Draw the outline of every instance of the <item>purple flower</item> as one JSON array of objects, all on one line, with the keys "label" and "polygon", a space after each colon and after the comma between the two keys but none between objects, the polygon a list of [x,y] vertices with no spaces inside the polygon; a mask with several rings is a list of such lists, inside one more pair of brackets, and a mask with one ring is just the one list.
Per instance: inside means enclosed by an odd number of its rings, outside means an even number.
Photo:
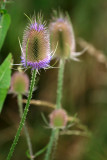
[{"label": "purple flower", "polygon": [[21,63],[22,63],[24,67],[30,66],[33,69],[38,69],[36,70],[43,68],[47,68],[49,65],[51,58],[50,48],[49,35],[44,23],[42,23],[41,18],[40,16],[39,21],[38,21],[34,18],[31,22],[26,28],[24,32],[23,40],[21,49],[22,53],[21,58]]}]

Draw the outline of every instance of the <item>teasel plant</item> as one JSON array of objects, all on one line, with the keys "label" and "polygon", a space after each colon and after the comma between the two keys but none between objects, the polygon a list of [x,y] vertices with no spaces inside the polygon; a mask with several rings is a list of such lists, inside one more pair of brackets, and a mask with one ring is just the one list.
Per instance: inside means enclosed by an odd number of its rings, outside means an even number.
[{"label": "teasel plant", "polygon": [[80,61],[79,58],[86,50],[87,48],[80,52],[76,52],[75,49],[76,49],[75,44],[75,37],[72,24],[69,15],[66,13],[64,14],[61,12],[54,11],[52,18],[52,19],[49,25],[50,37],[51,45],[51,49],[54,50],[56,45],[57,45],[57,49],[54,55],[54,58],[57,58],[59,61],[58,73],[57,90],[56,102],[56,106],[55,110],[51,113],[49,117],[50,121],[50,127],[52,130],[51,136],[50,139],[46,153],[45,158],[45,160],[53,160],[55,157],[55,153],[57,146],[60,130],[62,130],[66,128],[67,127],[68,119],[69,119],[67,114],[65,110],[62,107],[61,102],[62,98],[63,84],[64,74],[65,64],[67,60],[71,59],[75,61]]},{"label": "teasel plant", "polygon": [[[19,67],[18,69],[19,71],[14,72],[11,78],[11,84],[9,93],[11,93],[15,95],[16,97],[17,95],[17,99],[19,110],[20,118],[22,118],[23,112],[23,105],[22,101],[23,95],[27,95],[28,94],[29,86],[29,78],[26,73],[24,73]],[[30,155],[30,159],[33,160],[34,158],[33,159],[33,154],[32,145],[30,137],[27,126],[27,123],[25,123],[24,126],[24,131],[28,147],[28,150]]]},{"label": "teasel plant", "polygon": [[18,128],[14,139],[7,157],[7,160],[9,160],[11,159],[15,148],[20,136],[21,131],[25,123],[26,118],[28,113],[31,99],[35,84],[35,78],[37,77],[37,73],[39,73],[39,70],[42,69],[47,69],[50,67],[49,65],[52,55],[52,53],[50,49],[50,44],[49,35],[48,31],[46,27],[46,23],[43,20],[43,16],[40,14],[38,14],[37,17],[35,16],[34,15],[32,19],[28,17],[29,21],[29,23],[25,29],[24,32],[22,44],[19,42],[21,50],[21,65],[22,65],[24,69],[31,68],[31,72],[32,76],[31,77],[30,88],[28,92],[28,96],[26,104],[22,115],[21,116],[21,120]]}]

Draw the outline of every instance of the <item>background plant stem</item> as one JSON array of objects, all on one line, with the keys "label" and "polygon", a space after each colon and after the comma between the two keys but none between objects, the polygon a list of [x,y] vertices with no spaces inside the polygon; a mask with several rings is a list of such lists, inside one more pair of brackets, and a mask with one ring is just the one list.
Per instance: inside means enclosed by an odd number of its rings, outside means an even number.
[{"label": "background plant stem", "polygon": [[50,160],[50,156],[53,146],[54,142],[56,135],[55,137],[57,129],[52,129],[52,132],[50,137],[50,141],[49,142],[47,151],[45,156],[45,160]]},{"label": "background plant stem", "polygon": [[58,78],[57,87],[57,91],[56,104],[56,109],[60,109],[61,107],[62,91],[63,86],[63,82],[64,72],[65,60],[64,59],[60,59],[59,69],[58,74]]},{"label": "background plant stem", "polygon": [[[56,129],[55,134],[54,140],[52,153],[51,158],[51,160],[54,160],[55,159],[57,147],[59,135],[59,129]],[[53,132],[54,132],[54,131],[53,130]]]},{"label": "background plant stem", "polygon": [[24,111],[23,115],[20,122],[19,127],[17,131],[16,135],[11,146],[9,153],[6,160],[10,160],[12,156],[16,145],[20,136],[21,131],[24,125],[28,111],[30,103],[31,97],[32,99],[32,94],[34,87],[35,83],[35,79],[37,71],[35,70],[32,71],[32,76],[31,81],[30,88],[27,101]]},{"label": "background plant stem", "polygon": [[[59,66],[58,75],[57,90],[56,105],[56,109],[60,109],[61,107],[62,92],[63,85],[64,71],[65,61],[64,59],[60,59]],[[52,147],[53,149],[53,153],[54,153],[52,157],[53,160],[55,153],[57,145],[57,143],[59,135],[59,129],[52,129],[52,131],[50,139],[48,146],[48,148],[45,156],[45,160],[50,160],[51,153],[52,151]],[[55,146],[53,145],[55,144]],[[54,149],[53,147],[54,146]]]},{"label": "background plant stem", "polygon": [[[33,153],[31,141],[30,137],[26,123],[24,125],[24,131],[26,138],[27,143],[30,156],[30,159],[33,160],[34,160],[33,155]],[[20,118],[22,118],[23,112],[23,108],[22,99],[22,95],[20,94],[17,96],[18,100],[18,104],[19,108]]]}]

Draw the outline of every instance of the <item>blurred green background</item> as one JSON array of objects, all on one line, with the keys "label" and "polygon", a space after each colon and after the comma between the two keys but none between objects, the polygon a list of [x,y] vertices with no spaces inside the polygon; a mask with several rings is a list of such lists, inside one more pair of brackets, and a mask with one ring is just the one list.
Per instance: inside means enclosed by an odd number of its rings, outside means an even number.
[{"label": "blurred green background", "polygon": [[[74,115],[76,112],[82,123],[86,125],[93,134],[92,138],[88,138],[80,136],[62,136],[60,137],[56,156],[56,160],[107,160],[107,69],[106,65],[97,61],[96,58],[86,53],[81,58],[83,62],[74,62],[70,60],[66,62],[63,94],[62,105],[67,111],[69,115]],[[25,12],[28,16],[32,16],[34,13],[42,12],[47,23],[48,24],[51,18],[52,10],[61,8],[60,9],[69,13],[73,26],[75,34],[76,42],[77,42],[79,37],[81,37],[88,42],[92,44],[98,49],[102,51],[106,57],[107,47],[107,0],[40,0],[15,0],[12,4],[8,4],[6,8],[11,16],[11,25],[8,32],[6,37],[5,42],[0,53],[0,64],[8,54],[10,51],[13,55],[14,63],[20,63],[20,55],[21,53],[18,40],[18,36],[22,41],[23,32],[26,25],[28,21],[24,14]],[[20,120],[18,110],[17,102],[17,98],[13,95],[8,95],[5,102],[3,110],[0,116],[0,160],[5,160]],[[31,105],[27,119],[28,124],[32,142],[34,152],[36,152],[47,144],[50,136],[51,130],[44,128],[45,125],[41,117],[41,112],[44,112],[47,117],[51,110],[51,109]],[[50,102],[55,103],[56,98],[57,74],[57,69],[51,69],[46,71],[42,70],[40,75],[38,76],[39,80],[36,90],[35,90],[32,98],[42,100],[46,100]],[[23,132],[15,150],[12,160],[18,160],[20,159],[27,160],[25,153],[27,149],[26,141]],[[37,158],[37,160],[43,160],[44,154]],[[77,43],[77,51],[83,50]],[[30,75],[29,69],[27,72],[30,78]],[[55,63],[52,60],[51,64]]]}]

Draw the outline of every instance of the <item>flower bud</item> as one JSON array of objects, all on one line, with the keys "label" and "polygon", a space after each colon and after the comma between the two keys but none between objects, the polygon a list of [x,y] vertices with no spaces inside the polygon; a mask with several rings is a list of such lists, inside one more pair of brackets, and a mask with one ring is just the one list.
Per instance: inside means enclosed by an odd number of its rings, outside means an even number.
[{"label": "flower bud", "polygon": [[[55,50],[56,46],[58,47],[57,48],[55,56],[59,57],[60,58],[69,58],[71,53],[75,51],[75,42],[73,29],[70,21],[68,17],[66,15],[65,17],[61,14],[57,17],[53,17],[53,19],[50,24],[49,26],[51,41],[51,46],[52,50]],[[58,44],[58,46],[56,45]]]},{"label": "flower bud", "polygon": [[53,128],[64,128],[66,125],[68,120],[67,113],[66,114],[65,110],[61,109],[56,109],[49,115],[50,121],[50,126]]},{"label": "flower bud", "polygon": [[12,75],[11,82],[11,86],[10,90],[12,93],[19,94],[24,94],[28,92],[29,86],[29,79],[27,75],[25,73],[21,72],[16,72]]},{"label": "flower bud", "polygon": [[23,66],[29,66],[34,69],[37,69],[44,68],[48,67],[48,65],[50,61],[51,57],[50,52],[50,48],[49,35],[44,23],[43,24],[40,16],[38,22],[34,17],[31,21],[31,22],[26,28],[24,32],[22,45],[21,49],[22,51],[22,55],[21,57]]}]

